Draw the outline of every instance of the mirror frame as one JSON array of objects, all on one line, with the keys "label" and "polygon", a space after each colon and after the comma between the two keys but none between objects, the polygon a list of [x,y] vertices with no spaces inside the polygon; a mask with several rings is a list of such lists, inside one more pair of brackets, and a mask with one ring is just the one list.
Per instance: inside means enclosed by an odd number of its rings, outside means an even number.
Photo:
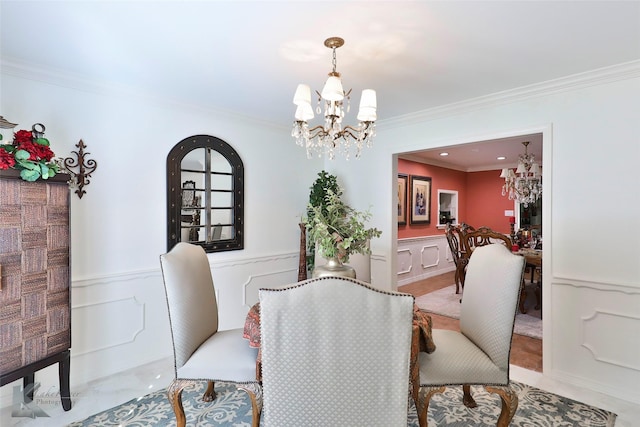
[{"label": "mirror frame", "polygon": [[[201,245],[207,253],[225,251],[240,250],[244,249],[244,168],[242,160],[234,148],[221,139],[207,135],[195,135],[182,140],[171,149],[167,157],[167,252],[181,239],[182,181],[181,164],[184,157],[193,150],[203,148],[209,148],[221,154],[229,163],[232,169],[233,195],[233,227],[235,231],[233,238],[206,242],[190,242]],[[205,171],[206,175],[212,171]],[[211,207],[206,205],[205,209]]]}]

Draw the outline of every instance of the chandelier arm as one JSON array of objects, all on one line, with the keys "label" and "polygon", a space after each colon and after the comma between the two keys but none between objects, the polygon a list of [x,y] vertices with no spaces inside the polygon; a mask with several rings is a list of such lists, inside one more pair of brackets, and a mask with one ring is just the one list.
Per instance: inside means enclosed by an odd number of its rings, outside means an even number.
[{"label": "chandelier arm", "polygon": [[349,136],[355,140],[358,140],[358,137],[351,131],[360,132],[358,129],[354,128],[351,126],[346,126],[338,135],[338,137],[344,137],[345,134]]},{"label": "chandelier arm", "polygon": [[[348,129],[361,134],[363,135],[363,139],[366,139],[369,135],[371,131],[371,126],[374,122],[364,121],[366,122],[362,122],[363,126],[357,128],[350,125],[345,126],[344,129],[346,130]],[[350,135],[355,139],[359,139],[352,134]]]},{"label": "chandelier arm", "polygon": [[346,131],[349,130],[355,132],[360,132],[367,129],[367,126],[363,127],[365,128],[360,129],[350,125],[348,125],[344,127],[345,132]]},{"label": "chandelier arm", "polygon": [[[317,137],[323,138],[331,134],[325,130],[322,126],[319,125],[309,129],[309,140]],[[350,129],[345,128],[341,131],[335,134],[332,140],[336,140],[340,138],[344,138],[345,136],[349,136],[355,140],[359,139],[351,130],[358,132],[358,130],[350,126],[349,127]]]},{"label": "chandelier arm", "polygon": [[309,139],[312,139],[317,137],[322,136],[322,137],[328,134],[322,125],[318,125],[309,129]]}]

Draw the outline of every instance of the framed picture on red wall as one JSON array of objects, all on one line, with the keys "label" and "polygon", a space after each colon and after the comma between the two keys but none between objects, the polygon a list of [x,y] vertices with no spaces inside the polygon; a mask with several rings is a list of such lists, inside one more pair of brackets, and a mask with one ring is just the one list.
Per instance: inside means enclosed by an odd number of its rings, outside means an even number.
[{"label": "framed picture on red wall", "polygon": [[397,194],[398,198],[397,205],[398,225],[407,225],[407,198],[408,176],[405,174],[398,174]]},{"label": "framed picture on red wall", "polygon": [[411,175],[410,189],[411,191],[410,219],[410,224],[430,224],[431,194],[431,177]]}]

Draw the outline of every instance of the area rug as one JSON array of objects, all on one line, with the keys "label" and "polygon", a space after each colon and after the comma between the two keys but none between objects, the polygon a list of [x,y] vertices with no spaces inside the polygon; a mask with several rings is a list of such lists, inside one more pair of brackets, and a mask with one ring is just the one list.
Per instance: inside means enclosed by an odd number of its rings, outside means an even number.
[{"label": "area rug", "polygon": [[[544,426],[572,426],[611,427],[615,425],[616,414],[516,382],[511,382],[512,386],[519,395],[519,405],[511,425],[519,427]],[[205,388],[205,382],[184,389],[183,400],[188,426],[208,426],[249,427],[251,423],[251,406],[247,395],[230,384],[216,383],[217,399],[212,403],[204,403],[201,398]],[[448,387],[444,394],[436,394],[431,401],[428,414],[428,422],[430,426],[473,427],[495,426],[501,406],[499,397],[486,392],[483,388],[473,386],[472,393],[479,407],[473,409],[466,408],[461,402],[462,396],[461,387]],[[176,426],[175,417],[167,399],[165,390],[161,390],[133,400],[75,423],[69,424],[68,427],[120,426],[124,427],[161,426]],[[409,415],[408,426],[418,426],[415,410],[411,410]]]},{"label": "area rug", "polygon": [[[415,302],[422,309],[432,313],[458,319],[460,318],[460,305],[461,294],[455,294],[455,285],[451,285],[430,293],[416,297]],[[527,297],[525,305],[529,311],[525,314],[518,312],[516,316],[516,321],[514,327],[514,333],[527,336],[538,339],[542,339],[542,321],[540,317],[540,312],[532,309],[535,304],[535,297],[532,289],[527,289]]]}]

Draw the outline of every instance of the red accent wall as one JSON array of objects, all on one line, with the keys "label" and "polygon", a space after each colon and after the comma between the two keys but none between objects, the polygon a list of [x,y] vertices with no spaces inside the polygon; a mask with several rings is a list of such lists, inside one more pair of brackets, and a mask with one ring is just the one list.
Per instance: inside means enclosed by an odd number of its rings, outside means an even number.
[{"label": "red accent wall", "polygon": [[500,170],[490,170],[492,171],[472,172],[466,173],[467,177],[466,196],[466,203],[468,208],[465,222],[475,227],[486,226],[501,233],[510,234],[509,218],[504,215],[505,210],[514,210],[514,202],[501,194],[504,179],[500,178]]},{"label": "red accent wall", "polygon": [[[443,230],[436,227],[439,213],[438,210],[437,190],[442,189],[458,191],[458,215],[462,218],[464,218],[466,206],[465,200],[466,186],[466,173],[463,172],[406,160],[402,159],[398,159],[398,173],[409,175],[407,202],[409,206],[407,208],[407,225],[398,225],[398,238],[407,238],[443,234]],[[431,224],[419,224],[411,225],[410,218],[411,190],[411,185],[410,176],[413,175],[432,177],[430,211]]]},{"label": "red accent wall", "polygon": [[425,176],[432,178],[431,198],[431,224],[410,224],[411,184],[409,178],[407,200],[407,225],[398,225],[398,239],[443,234],[444,230],[437,228],[438,208],[438,189],[458,191],[458,223],[464,222],[475,227],[487,226],[498,232],[510,234],[509,218],[504,216],[504,210],[514,210],[514,203],[500,194],[504,179],[499,178],[500,170],[477,172],[464,172],[402,159],[398,159],[398,174]]}]

